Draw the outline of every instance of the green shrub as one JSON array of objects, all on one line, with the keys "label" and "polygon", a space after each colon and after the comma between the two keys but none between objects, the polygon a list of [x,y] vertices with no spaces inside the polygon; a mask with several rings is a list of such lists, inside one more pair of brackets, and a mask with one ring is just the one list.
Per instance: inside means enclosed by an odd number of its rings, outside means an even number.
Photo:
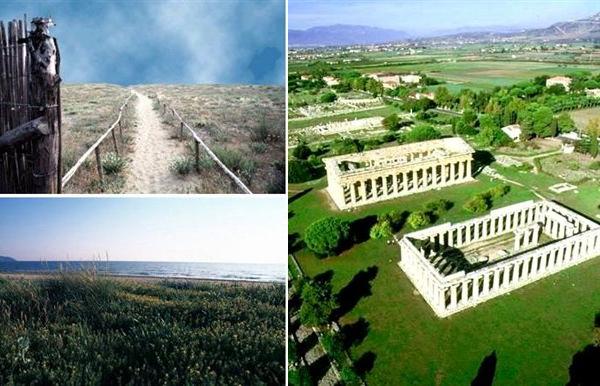
[{"label": "green shrub", "polygon": [[408,216],[407,221],[410,226],[414,229],[417,229],[427,225],[431,225],[432,219],[430,213],[425,211],[414,211]]},{"label": "green shrub", "polygon": [[351,367],[347,365],[345,365],[341,367],[340,372],[340,376],[342,380],[344,385],[351,386],[356,386],[361,385],[361,381],[355,370]]},{"label": "green shrub", "polygon": [[447,211],[451,208],[452,208],[453,204],[452,202],[444,199],[440,199],[438,200],[429,202],[424,206],[426,210],[427,211],[432,212],[438,215],[439,215]]},{"label": "green shrub", "polygon": [[595,161],[591,163],[590,162],[589,169],[592,170],[600,170],[600,161]]},{"label": "green shrub", "polygon": [[491,196],[488,194],[482,194],[480,193],[475,196],[464,204],[463,208],[468,211],[474,213],[482,213],[486,211],[491,208],[492,204]]},{"label": "green shrub", "polygon": [[251,182],[256,170],[256,165],[254,161],[243,155],[238,151],[231,150],[223,148],[215,148],[214,151],[215,155],[234,173],[246,180],[246,182]]},{"label": "green shrub", "polygon": [[268,145],[262,142],[252,142],[250,145],[250,149],[254,152],[258,154],[262,154],[266,152],[268,149]]},{"label": "green shrub", "polygon": [[333,92],[326,92],[320,96],[320,102],[323,103],[330,103],[335,101],[336,99],[337,101],[337,95]]},{"label": "green shrub", "polygon": [[169,165],[169,169],[173,172],[179,175],[185,175],[189,174],[192,170],[194,166],[194,162],[191,158],[187,157],[177,157],[172,159]]},{"label": "green shrub", "polygon": [[509,193],[511,189],[509,185],[500,185],[493,188],[488,191],[492,199],[497,199]]},{"label": "green shrub", "polygon": [[106,154],[103,158],[101,162],[102,164],[102,168],[106,174],[117,174],[121,172],[126,164],[126,160],[122,158],[115,153],[111,152]]},{"label": "green shrub", "polygon": [[371,227],[370,232],[370,238],[375,239],[381,239],[391,237],[393,233],[392,227],[389,220],[382,220],[384,221],[379,221]]},{"label": "green shrub", "polygon": [[327,217],[316,221],[309,225],[306,231],[304,239],[308,248],[318,255],[329,256],[337,253],[350,239],[350,227],[348,222],[335,217]]}]

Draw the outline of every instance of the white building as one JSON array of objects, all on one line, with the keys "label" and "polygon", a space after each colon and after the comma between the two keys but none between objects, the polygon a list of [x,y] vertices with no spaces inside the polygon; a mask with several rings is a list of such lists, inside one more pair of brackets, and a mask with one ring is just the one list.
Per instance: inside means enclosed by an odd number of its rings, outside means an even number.
[{"label": "white building", "polygon": [[588,97],[599,98],[600,98],[600,88],[595,88],[597,89],[586,89],[585,92]]},{"label": "white building", "polygon": [[324,78],[323,76],[323,81],[329,86],[339,85],[339,81],[335,78],[331,76],[325,76]]},{"label": "white building", "polygon": [[377,73],[375,74],[369,74],[368,77],[376,80],[382,83],[384,88],[389,89],[394,89],[399,86],[401,82],[400,75],[390,74]]},{"label": "white building", "polygon": [[562,85],[565,89],[567,91],[569,91],[569,88],[572,80],[568,77],[560,76],[556,76],[554,77],[548,78],[546,81],[546,87],[550,87],[554,85],[558,84]]},{"label": "white building", "polygon": [[521,131],[520,125],[516,124],[512,124],[514,125],[509,125],[501,128],[501,129],[511,140],[515,142],[519,142],[522,130]]},{"label": "white building", "polygon": [[412,74],[408,74],[406,75],[402,75],[401,74],[400,79],[403,83],[412,84],[417,84],[421,81],[422,77],[419,75]]}]

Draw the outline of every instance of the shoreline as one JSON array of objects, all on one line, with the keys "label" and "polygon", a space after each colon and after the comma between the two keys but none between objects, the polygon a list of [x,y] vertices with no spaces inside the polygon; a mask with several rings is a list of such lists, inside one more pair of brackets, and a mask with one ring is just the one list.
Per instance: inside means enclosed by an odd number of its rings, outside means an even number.
[{"label": "shoreline", "polygon": [[[155,276],[150,275],[146,276],[134,275],[100,274],[95,274],[96,278],[105,278],[123,281],[145,282],[149,282],[153,283],[162,281],[179,282],[202,282],[214,284],[222,284],[233,285],[237,284],[248,285],[266,285],[270,284],[279,285],[285,285],[285,281],[251,280],[245,280],[209,278],[185,277]],[[0,278],[15,280],[38,280],[52,278],[65,274],[64,272],[0,272]],[[65,272],[69,274],[81,274],[82,271]]]}]

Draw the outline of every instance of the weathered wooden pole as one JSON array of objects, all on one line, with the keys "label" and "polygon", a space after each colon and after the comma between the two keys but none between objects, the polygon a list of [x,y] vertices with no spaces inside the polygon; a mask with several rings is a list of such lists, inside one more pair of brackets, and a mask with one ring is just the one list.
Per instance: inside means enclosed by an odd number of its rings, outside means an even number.
[{"label": "weathered wooden pole", "polygon": [[31,21],[35,28],[26,39],[28,49],[31,59],[31,71],[29,88],[31,105],[35,106],[31,111],[31,120],[42,116],[46,117],[49,133],[34,142],[32,181],[32,193],[60,193],[61,185],[60,157],[61,125],[60,94],[60,78],[59,74],[60,62],[60,55],[56,39],[49,35],[49,27],[55,25],[50,18],[35,18]]},{"label": "weathered wooden pole", "polygon": [[180,124],[180,130],[179,137],[180,141],[183,140],[184,124],[182,121]]},{"label": "weathered wooden pole", "polygon": [[119,153],[117,143],[114,127],[113,130],[111,132],[113,141],[114,149],[116,154],[119,155]]},{"label": "weathered wooden pole", "polygon": [[123,133],[122,124],[120,119],[118,123],[119,129],[121,140],[122,144],[124,142]]},{"label": "weathered wooden pole", "polygon": [[95,152],[97,167],[97,169],[99,176],[100,181],[102,184],[103,180],[103,174],[102,167],[100,150],[99,146],[95,148]]},{"label": "weathered wooden pole", "polygon": [[194,139],[195,147],[195,159],[196,169],[199,174],[200,171],[200,158],[199,143],[198,141]]}]

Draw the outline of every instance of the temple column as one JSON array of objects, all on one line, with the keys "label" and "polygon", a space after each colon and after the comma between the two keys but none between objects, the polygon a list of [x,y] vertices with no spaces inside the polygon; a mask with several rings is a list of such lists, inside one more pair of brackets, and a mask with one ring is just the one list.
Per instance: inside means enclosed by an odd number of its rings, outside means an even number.
[{"label": "temple column", "polygon": [[480,277],[476,277],[473,279],[472,292],[472,301],[475,302],[478,300],[479,294],[479,281]]},{"label": "temple column", "polygon": [[397,195],[399,193],[398,184],[398,174],[396,173],[395,172],[392,176],[392,193],[393,195]]},{"label": "temple column", "polygon": [[351,203],[356,203],[356,183],[354,182],[353,181],[350,185],[350,189]]},{"label": "temple column", "polygon": [[451,287],[450,298],[450,308],[454,309],[455,307],[456,309],[457,301],[457,287],[456,285],[452,285]]},{"label": "temple column", "polygon": [[465,243],[468,244],[472,241],[472,236],[471,225],[473,224],[467,224],[466,229],[466,238]]},{"label": "temple column", "polygon": [[462,297],[461,302],[462,304],[466,304],[468,301],[468,281],[466,280],[462,282]]},{"label": "temple column", "polygon": [[470,159],[466,161],[467,163],[467,173],[466,177],[468,178],[472,177],[472,162]]},{"label": "temple column", "polygon": [[483,286],[482,293],[484,296],[488,294],[489,292],[489,273],[485,272],[483,276]]},{"label": "temple column", "polygon": [[500,285],[500,274],[499,276],[500,271],[498,270],[494,270],[493,273],[494,276],[493,281],[493,285],[492,289],[493,291],[497,291]]},{"label": "temple column", "polygon": [[510,271],[510,266],[508,265],[506,265],[503,270],[503,274],[502,287],[508,287],[510,283],[509,279],[510,279],[509,275]]}]

